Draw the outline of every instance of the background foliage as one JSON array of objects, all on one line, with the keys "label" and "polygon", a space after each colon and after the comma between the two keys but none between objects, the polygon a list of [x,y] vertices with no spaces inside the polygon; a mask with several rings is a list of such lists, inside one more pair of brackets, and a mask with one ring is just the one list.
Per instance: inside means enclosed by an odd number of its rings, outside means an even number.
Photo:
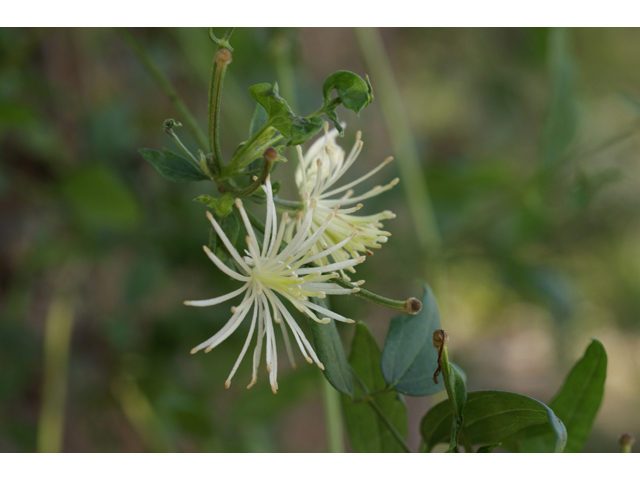
[{"label": "background foliage", "polygon": [[[346,29],[237,29],[233,36],[234,59],[228,70],[222,104],[222,150],[227,159],[247,134],[255,106],[247,88],[260,82],[277,83],[292,109],[307,116],[322,102],[322,81],[341,68],[370,76],[376,100],[358,116],[343,108],[337,114],[348,123],[342,146],[349,149],[358,128],[366,144],[352,178],[393,154],[398,160],[375,181],[383,185],[396,175],[406,143],[414,138],[423,177],[414,179],[428,185],[437,231],[439,250],[425,249],[424,224],[415,226],[409,210],[419,208],[403,183],[365,205],[373,212],[390,208],[398,217],[385,225],[393,234],[388,244],[357,271],[369,289],[396,298],[422,295],[422,286],[411,279],[426,278],[435,290],[452,360],[467,373],[469,390],[496,389],[522,393],[549,403],[593,336],[603,341],[609,357],[606,396],[585,451],[618,451],[617,436],[624,431],[638,432],[640,425],[640,251],[638,133],[640,122],[640,69],[637,65],[638,30],[454,29],[385,30],[381,32],[410,130],[402,132],[404,143],[389,134],[374,64],[366,64],[354,31]],[[250,364],[243,363],[230,390],[223,385],[245,337],[236,334],[207,355],[188,356],[189,349],[216,331],[229,317],[225,309],[187,309],[182,300],[214,297],[230,290],[223,275],[210,265],[199,248],[209,240],[203,205],[191,200],[206,192],[197,184],[168,183],[136,152],[139,147],[173,147],[161,130],[163,119],[178,115],[116,31],[97,29],[0,29],[0,426],[0,451],[32,451],[57,445],[64,451],[322,451],[326,449],[319,372],[312,365],[281,373],[279,395],[272,395],[265,376],[248,392]],[[204,126],[212,47],[204,29],[133,30]],[[334,307],[369,326],[357,348],[380,350],[394,312],[351,298],[334,300]],[[445,398],[441,392],[432,397],[405,398],[409,445],[416,451],[420,440],[419,421],[428,408]],[[275,173],[282,182],[281,197],[293,199],[292,164],[284,164]],[[359,325],[337,326],[348,348]],[[399,417],[406,413],[393,392],[384,401]],[[553,401],[562,409],[562,391]],[[65,416],[55,415],[61,402]]]}]

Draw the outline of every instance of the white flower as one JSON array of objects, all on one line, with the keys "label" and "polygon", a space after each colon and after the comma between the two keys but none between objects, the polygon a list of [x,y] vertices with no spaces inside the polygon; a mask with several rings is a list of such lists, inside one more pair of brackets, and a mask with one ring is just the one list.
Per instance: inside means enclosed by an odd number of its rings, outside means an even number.
[{"label": "white flower", "polygon": [[323,298],[327,295],[335,295],[355,293],[359,290],[355,284],[353,289],[346,289],[327,281],[340,275],[336,271],[363,262],[365,256],[334,263],[327,263],[321,266],[305,267],[304,265],[325,258],[346,244],[356,234],[347,235],[343,241],[330,248],[318,252],[314,244],[332,222],[334,213],[327,215],[325,221],[311,233],[312,218],[317,207],[315,199],[308,200],[307,211],[294,237],[280,252],[286,224],[290,221],[285,213],[278,228],[270,178],[267,178],[264,188],[267,200],[265,231],[261,247],[240,199],[236,199],[236,204],[248,234],[246,241],[248,250],[245,257],[241,257],[211,214],[207,211],[207,216],[232,258],[238,271],[232,269],[226,265],[207,247],[203,247],[207,255],[219,269],[233,279],[245,283],[242,287],[225,295],[207,300],[185,301],[186,305],[204,307],[218,304],[238,296],[244,292],[243,300],[231,310],[233,315],[224,327],[209,339],[192,349],[191,354],[203,349],[208,353],[232,334],[253,308],[253,313],[249,333],[242,350],[225,384],[227,388],[247,350],[257,326],[257,340],[253,357],[253,376],[248,388],[256,382],[263,340],[266,335],[266,360],[272,391],[277,392],[277,357],[274,324],[280,324],[289,358],[294,369],[295,364],[287,331],[288,326],[305,359],[310,363],[314,360],[320,368],[325,369],[298,325],[283,303],[285,299],[316,322],[327,323],[332,319],[350,323],[354,321],[316,304],[309,300],[313,297]]},{"label": "white flower", "polygon": [[[381,248],[381,243],[385,243],[390,233],[382,230],[381,220],[395,218],[395,214],[387,210],[377,214],[364,216],[351,215],[363,206],[360,201],[373,197],[392,188],[400,181],[397,177],[385,186],[377,186],[363,194],[354,197],[352,188],[376,173],[393,160],[393,157],[388,157],[378,166],[360,178],[338,188],[332,189],[335,184],[346,172],[356,160],[362,148],[361,132],[357,132],[354,146],[346,159],[344,150],[333,141],[338,134],[337,130],[328,131],[328,124],[325,123],[325,136],[315,141],[303,157],[301,147],[297,147],[299,162],[295,175],[296,184],[303,202],[311,197],[318,201],[312,218],[311,231],[315,232],[324,224],[327,217],[335,213],[336,220],[328,226],[318,240],[319,248],[332,248],[331,259],[339,263],[351,258],[357,258],[362,252],[372,256],[372,249]],[[333,250],[334,245],[341,244],[353,229],[357,230],[357,235],[340,248]],[[327,265],[331,260],[326,256],[315,261],[320,265]],[[356,272],[352,266],[343,268],[342,275],[349,280],[344,271]],[[293,235],[293,224],[287,231],[287,239]],[[302,213],[307,214],[306,207]],[[348,208],[340,207],[355,205]]]}]

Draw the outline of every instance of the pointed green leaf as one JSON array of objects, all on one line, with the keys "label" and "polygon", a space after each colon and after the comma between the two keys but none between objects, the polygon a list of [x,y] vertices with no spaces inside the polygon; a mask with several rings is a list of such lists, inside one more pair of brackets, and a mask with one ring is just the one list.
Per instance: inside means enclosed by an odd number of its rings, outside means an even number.
[{"label": "pointed green leaf", "polygon": [[[327,324],[323,324],[310,320],[310,324],[314,341],[316,355],[322,363],[324,367],[324,374],[326,378],[333,387],[340,392],[353,398],[354,390],[350,367],[334,320]],[[314,302],[326,308],[326,304],[324,299],[315,298]]]},{"label": "pointed green leaf", "polygon": [[433,382],[433,374],[437,368],[437,351],[433,347],[432,341],[433,332],[440,328],[440,317],[436,301],[428,285],[424,284],[424,294],[422,300],[422,309],[418,314],[411,316],[397,316],[391,320],[382,355],[381,365],[384,378],[396,391],[413,396],[421,396],[434,394],[444,389],[444,384],[440,374],[438,385]]},{"label": "pointed green leaf", "polygon": [[[468,393],[464,411],[464,426],[465,434],[472,445],[502,442],[521,430],[533,426],[543,426],[553,432],[555,442],[550,451],[560,452],[564,449],[567,439],[567,433],[563,424],[549,407],[532,398],[514,393],[499,391],[477,391]],[[423,441],[427,451],[431,451],[436,444],[449,442],[450,438],[452,416],[449,401],[447,400],[432,407],[423,418],[421,424],[421,430]]]},{"label": "pointed green leaf", "polygon": [[562,388],[558,394],[551,402],[549,406],[562,421],[567,428],[568,438],[565,452],[579,452],[582,448],[587,439],[603,398],[607,366],[607,355],[603,346],[597,339],[593,339],[581,360],[577,362],[569,374]]},{"label": "pointed green leaf", "polygon": [[[564,424],[568,435],[567,444],[564,451],[568,453],[576,453],[581,451],[588,437],[604,394],[604,386],[606,377],[607,357],[604,347],[598,340],[594,339],[587,348],[584,355],[576,364],[568,375],[561,389],[549,405]],[[545,452],[553,448],[554,442],[553,435],[538,428],[531,428],[513,437],[507,445],[508,449],[521,452]]]},{"label": "pointed green leaf", "polygon": [[138,150],[142,157],[150,163],[166,178],[175,182],[189,182],[194,181],[209,180],[209,178],[196,166],[190,161],[166,149],[162,152],[147,148],[143,148]]},{"label": "pointed green leaf", "polygon": [[249,91],[252,98],[258,102],[266,111],[268,118],[268,123],[275,128],[286,138],[289,139],[288,145],[297,145],[303,143],[308,140],[321,130],[324,124],[323,120],[318,117],[300,117],[294,114],[287,103],[278,93],[278,88],[277,84],[272,86],[267,83],[262,83],[250,87]]},{"label": "pointed green leaf", "polygon": [[[352,398],[342,395],[346,427],[353,450],[358,453],[399,452],[404,452],[403,448],[377,413],[367,402],[353,403]],[[370,393],[386,389],[386,383],[380,370],[380,351],[375,340],[364,323],[359,322],[356,326],[349,361],[354,372],[364,384],[364,388],[356,383],[355,390],[355,398],[362,398]],[[407,413],[405,404],[397,392],[388,392],[373,396],[372,399],[398,432],[406,439],[407,431]]]}]

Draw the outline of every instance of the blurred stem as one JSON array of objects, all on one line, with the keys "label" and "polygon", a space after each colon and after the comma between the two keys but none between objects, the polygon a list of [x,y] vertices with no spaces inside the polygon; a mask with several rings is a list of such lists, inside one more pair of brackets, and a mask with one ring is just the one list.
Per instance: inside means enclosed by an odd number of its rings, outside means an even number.
[{"label": "blurred stem", "polygon": [[[421,303],[417,299],[413,298],[406,300],[394,300],[376,294],[360,287],[358,287],[359,291],[352,294],[354,295],[374,303],[388,308],[415,314],[419,312],[421,307]],[[335,278],[330,281],[344,288],[349,289],[355,288],[353,284],[341,278]]]},{"label": "blurred stem", "polygon": [[44,346],[44,372],[43,393],[37,438],[38,452],[57,453],[61,451],[63,438],[64,410],[66,394],[69,349],[74,313],[72,302],[69,295],[63,294],[54,297],[47,316],[45,329]]},{"label": "blurred stem", "polygon": [[403,106],[403,102],[393,74],[393,70],[386,53],[378,30],[374,28],[356,28],[355,32],[370,75],[378,85],[375,91],[375,96],[379,100],[393,147],[398,157],[398,162],[405,193],[420,246],[426,252],[428,260],[438,259],[441,247],[441,238],[434,214],[426,182],[425,174],[420,164],[419,156]]},{"label": "blurred stem", "polygon": [[340,395],[338,391],[333,388],[323,375],[320,376],[323,387],[323,396],[328,446],[329,453],[340,453],[344,452],[344,438],[341,414]]},{"label": "blurred stem", "polygon": [[148,72],[153,78],[170,100],[178,112],[181,118],[180,118],[191,132],[200,147],[203,151],[208,151],[208,146],[207,137],[202,131],[188,108],[179,97],[176,91],[166,77],[160,70],[142,44],[127,30],[123,28],[116,28],[121,37],[138,56]]},{"label": "blurred stem", "polygon": [[[322,384],[326,429],[328,448],[329,453],[340,453],[344,452],[344,433],[342,421],[340,392],[336,391],[323,374],[320,376]],[[325,298],[325,307],[330,309],[331,307],[329,298]]]},{"label": "blurred stem", "polygon": [[130,376],[125,374],[121,374],[112,381],[111,389],[113,394],[120,404],[126,417],[149,450],[156,452],[166,452],[173,451],[160,427],[159,422],[152,406],[144,394],[138,387],[134,379]]}]

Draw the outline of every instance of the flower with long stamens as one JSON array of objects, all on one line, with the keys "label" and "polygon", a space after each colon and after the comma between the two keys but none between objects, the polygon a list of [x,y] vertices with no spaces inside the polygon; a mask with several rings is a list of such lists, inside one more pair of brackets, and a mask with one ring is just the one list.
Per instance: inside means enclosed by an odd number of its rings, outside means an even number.
[{"label": "flower with long stamens", "polygon": [[355,293],[359,290],[356,283],[350,290],[328,281],[339,276],[338,271],[361,263],[366,257],[350,258],[337,263],[327,262],[319,266],[306,266],[325,258],[344,246],[356,233],[351,233],[333,247],[318,250],[315,244],[334,220],[334,212],[327,215],[323,223],[310,232],[317,203],[315,199],[307,200],[307,211],[296,233],[283,248],[283,239],[289,216],[285,212],[278,227],[271,183],[268,177],[264,186],[267,201],[265,229],[261,244],[249,221],[240,199],[236,199],[236,205],[248,233],[246,257],[241,256],[211,214],[207,211],[207,216],[236,266],[234,270],[221,261],[207,246],[203,247],[206,254],[219,269],[233,279],[243,283],[240,288],[225,295],[207,300],[185,301],[185,305],[202,307],[216,305],[236,297],[244,293],[242,301],[231,309],[232,315],[224,327],[209,339],[192,349],[191,354],[203,349],[208,353],[232,334],[253,309],[249,333],[240,354],[225,384],[227,388],[246,352],[256,331],[256,345],[254,349],[252,380],[248,388],[256,382],[263,342],[266,336],[266,361],[272,392],[277,392],[277,356],[274,324],[280,325],[289,359],[295,369],[291,345],[287,331],[289,328],[305,359],[310,363],[315,362],[320,368],[325,369],[301,330],[285,305],[286,301],[318,323],[327,323],[332,319],[349,323],[354,321],[312,302],[312,298],[323,298],[327,295],[338,295]]},{"label": "flower with long stamens", "polygon": [[[311,231],[315,232],[323,226],[328,215],[335,215],[335,220],[327,227],[318,239],[318,248],[328,249],[340,244],[354,229],[358,232],[356,236],[329,255],[315,261],[320,265],[326,265],[332,260],[338,264],[350,258],[357,258],[363,253],[373,255],[371,249],[380,248],[391,234],[383,230],[382,220],[395,218],[395,214],[387,210],[376,214],[360,216],[352,214],[362,208],[362,201],[389,190],[399,182],[398,178],[383,186],[377,186],[363,194],[355,196],[352,188],[375,174],[394,159],[387,157],[381,164],[358,179],[339,187],[334,186],[353,164],[362,150],[361,132],[357,131],[355,144],[346,158],[344,150],[334,142],[338,133],[336,129],[329,131],[325,122],[325,135],[314,143],[303,156],[301,147],[297,147],[299,162],[295,175],[296,183],[305,208],[299,213],[297,225],[301,225],[302,218],[307,212],[308,198],[314,198],[318,201],[312,217]],[[344,271],[356,272],[352,266],[342,269],[343,276],[349,280]],[[294,223],[287,230],[287,239],[293,236]],[[338,205],[345,208],[335,209]]]}]

